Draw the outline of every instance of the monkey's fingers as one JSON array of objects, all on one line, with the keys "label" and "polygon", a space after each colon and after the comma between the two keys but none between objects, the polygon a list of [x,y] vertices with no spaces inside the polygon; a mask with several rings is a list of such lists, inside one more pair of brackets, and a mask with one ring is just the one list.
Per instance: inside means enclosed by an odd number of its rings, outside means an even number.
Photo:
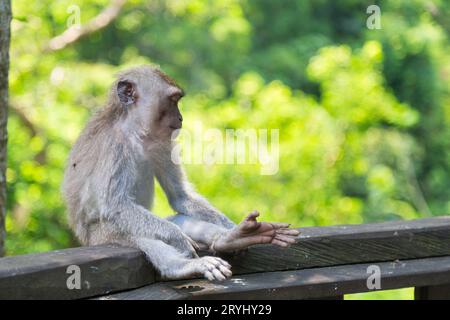
[{"label": "monkey's fingers", "polygon": [[217,280],[222,281],[226,279],[226,277],[221,271],[217,269],[213,269],[212,272]]},{"label": "monkey's fingers", "polygon": [[242,229],[245,232],[247,232],[251,230],[256,229],[260,227],[261,223],[256,220],[256,219],[259,215],[259,212],[255,210],[248,215],[247,216],[239,225],[238,227]]},{"label": "monkey's fingers", "polygon": [[206,278],[210,281],[212,281],[216,280],[212,272],[208,271],[207,270],[204,274],[205,278]]},{"label": "monkey's fingers", "polygon": [[209,279],[207,280],[213,281],[215,280],[222,281],[226,279],[226,276],[219,270],[212,265],[207,265],[208,269],[205,273],[205,276]]},{"label": "monkey's fingers", "polygon": [[260,244],[266,244],[271,243],[271,242],[274,237],[273,235],[253,235],[255,236],[250,236],[242,238],[236,241],[236,244],[234,249],[243,249],[253,245]]},{"label": "monkey's fingers", "polygon": [[[272,229],[268,229],[270,230],[259,230],[259,234],[258,232],[257,235],[262,236],[269,236],[273,237],[277,234],[276,230]],[[255,233],[254,235],[256,235]]]},{"label": "monkey's fingers", "polygon": [[184,235],[186,239],[191,245],[195,251],[199,251],[200,249],[200,248],[199,244],[196,243],[198,242],[196,242],[191,238],[185,234]]},{"label": "monkey's fingers", "polygon": [[261,214],[256,210],[253,211],[249,214],[247,216],[244,220],[245,221],[256,221],[256,218]]},{"label": "monkey's fingers", "polygon": [[199,258],[197,251],[191,242],[187,241],[185,244],[183,252],[188,252],[192,258]]},{"label": "monkey's fingers", "polygon": [[297,241],[297,239],[291,236],[280,235],[278,234],[272,239],[271,244],[286,248],[287,247],[288,247],[292,244],[296,243]]},{"label": "monkey's fingers", "polygon": [[274,229],[276,229],[285,228],[285,229],[289,228],[291,224],[287,223],[274,222],[270,222],[270,223]]},{"label": "monkey's fingers", "polygon": [[250,234],[245,235],[241,235],[240,239],[241,238],[245,238],[261,236],[275,237],[279,232],[276,230],[272,228],[265,228],[265,225],[262,226],[262,227]]},{"label": "monkey's fingers", "polygon": [[260,233],[265,232],[271,230],[285,229],[290,225],[283,223],[276,223],[262,222],[258,222],[258,224],[248,225],[242,228],[246,233],[258,232]]},{"label": "monkey's fingers", "polygon": [[277,234],[281,234],[294,236],[298,236],[300,233],[300,231],[295,229],[279,228],[281,229],[277,229],[276,232]]},{"label": "monkey's fingers", "polygon": [[275,240],[276,239],[280,241],[282,241],[289,244],[292,244],[296,242],[296,239],[294,237],[278,234],[275,236]]},{"label": "monkey's fingers", "polygon": [[200,247],[194,240],[190,239],[190,242],[193,247],[196,251],[200,250]]},{"label": "monkey's fingers", "polygon": [[229,269],[231,266],[228,262],[218,257],[206,256],[207,257],[203,257],[206,259],[215,266],[217,267],[222,265]]},{"label": "monkey's fingers", "polygon": [[228,269],[230,268],[227,268],[222,265],[221,265],[217,268],[219,268],[220,272],[226,276],[227,278],[232,276],[232,274],[231,270]]},{"label": "monkey's fingers", "polygon": [[199,258],[199,256],[193,247],[192,248],[193,250],[191,252],[191,256],[194,258]]},{"label": "monkey's fingers", "polygon": [[213,281],[215,280],[222,281],[229,277],[231,277],[232,273],[229,269],[231,266],[225,261],[219,258],[207,256],[207,257],[200,258],[203,265],[206,270],[204,271],[204,275],[208,280]]},{"label": "monkey's fingers", "polygon": [[186,254],[190,257],[193,258],[198,258],[197,250],[195,249],[194,245],[198,246],[190,241],[190,238],[186,236],[179,238],[178,239],[178,240],[168,244],[171,245],[175,247],[182,253]]},{"label": "monkey's fingers", "polygon": [[271,243],[278,246],[283,247],[288,247],[289,245],[289,244],[283,241],[279,240],[275,238],[273,239],[272,239]]}]

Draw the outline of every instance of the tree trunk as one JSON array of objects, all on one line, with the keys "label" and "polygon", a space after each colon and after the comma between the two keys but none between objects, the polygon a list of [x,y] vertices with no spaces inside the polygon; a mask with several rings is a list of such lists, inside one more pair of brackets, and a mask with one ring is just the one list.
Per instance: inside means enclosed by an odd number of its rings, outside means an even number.
[{"label": "tree trunk", "polygon": [[10,31],[11,11],[11,5],[10,0],[0,0],[0,258],[4,253],[5,227],[6,205],[6,177],[7,155],[7,129],[8,107],[8,82],[9,60]]}]

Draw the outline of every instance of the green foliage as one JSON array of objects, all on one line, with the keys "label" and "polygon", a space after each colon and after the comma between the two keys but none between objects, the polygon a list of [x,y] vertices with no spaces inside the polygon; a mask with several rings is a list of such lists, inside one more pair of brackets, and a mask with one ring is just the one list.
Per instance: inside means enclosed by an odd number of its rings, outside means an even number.
[{"label": "green foliage", "polygon": [[414,299],[414,288],[404,288],[404,289],[377,291],[370,292],[345,295],[344,299],[347,300],[410,300]]},{"label": "green foliage", "polygon": [[[75,246],[76,242],[68,228],[59,189],[68,152],[90,114],[104,103],[114,74],[126,66],[147,63],[157,63],[183,86],[188,93],[181,106],[188,128],[195,131],[199,127],[225,129],[254,128],[279,129],[280,152],[279,171],[274,175],[261,175],[259,165],[196,164],[186,165],[188,175],[198,190],[236,221],[252,209],[258,209],[266,220],[291,222],[296,226],[359,223],[392,219],[408,219],[450,213],[450,54],[449,37],[450,5],[444,1],[378,1],[382,14],[382,30],[366,29],[366,1],[353,0],[335,1],[241,1],[235,0],[195,1],[129,1],[116,21],[104,29],[88,36],[60,51],[44,52],[48,40],[66,30],[69,4],[79,5],[82,25],[93,18],[109,3],[105,0],[78,0],[71,2],[44,0],[33,2],[18,0],[13,2],[13,13],[11,58],[11,109],[9,122],[7,251],[10,255]],[[160,188],[157,188],[155,212],[164,216],[172,212]]]}]

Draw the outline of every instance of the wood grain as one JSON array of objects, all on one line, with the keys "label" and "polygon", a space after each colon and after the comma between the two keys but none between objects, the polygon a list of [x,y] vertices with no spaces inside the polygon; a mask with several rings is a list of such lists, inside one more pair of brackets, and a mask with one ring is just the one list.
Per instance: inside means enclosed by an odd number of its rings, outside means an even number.
[{"label": "wood grain", "polygon": [[229,300],[240,299],[244,300],[267,299],[315,299],[325,297],[339,297],[344,294],[373,291],[367,287],[367,280],[370,274],[368,267],[374,265],[379,267],[381,277],[380,286],[381,290],[385,290],[415,286],[426,286],[450,283],[450,257],[439,257],[391,262],[385,262],[370,264],[358,264],[290,271],[256,273],[232,277],[228,280],[214,283],[201,279],[161,282],[130,291],[114,294],[99,298],[106,300],[131,300],[198,299],[223,299]]},{"label": "wood grain", "polygon": [[[282,271],[355,264],[446,256],[450,256],[450,217],[439,217],[411,221],[401,221],[359,225],[346,225],[327,227],[316,227],[300,228],[301,233],[297,243],[286,249],[270,246],[256,246],[249,249],[244,255],[238,256],[222,255],[231,264],[234,275],[239,275],[252,273]],[[67,249],[38,254],[0,258],[0,299],[34,298],[49,299],[59,298],[66,299],[89,297],[141,287],[160,280],[142,254],[136,249],[110,246],[98,246]],[[68,265],[77,265],[81,267],[82,289],[68,290],[65,284],[69,276],[66,272]],[[180,292],[174,292],[175,297]],[[163,286],[165,290],[172,291]]]},{"label": "wood grain", "polygon": [[[135,249],[112,246],[92,246],[53,251],[46,253],[8,257],[0,259],[0,299],[74,299],[93,296],[126,289],[134,288],[155,282],[155,275],[153,269],[145,260],[142,254]],[[81,282],[81,289],[67,289],[67,278],[72,275],[66,272],[69,265],[75,265],[80,267]]]},{"label": "wood grain", "polygon": [[272,246],[257,246],[250,248],[244,256],[222,256],[233,265],[233,274],[245,274],[255,272],[271,271],[294,270],[307,268],[379,261],[389,261],[399,259],[410,259],[450,255],[450,217],[440,217],[408,221],[400,221],[358,225],[346,225],[326,227],[319,227],[299,228],[301,232],[298,243],[286,249],[282,249]]}]

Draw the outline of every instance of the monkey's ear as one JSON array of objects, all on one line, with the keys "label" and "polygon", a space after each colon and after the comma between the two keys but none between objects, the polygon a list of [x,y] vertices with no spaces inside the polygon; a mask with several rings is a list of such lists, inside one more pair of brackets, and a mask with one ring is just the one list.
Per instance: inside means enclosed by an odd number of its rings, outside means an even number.
[{"label": "monkey's ear", "polygon": [[118,82],[117,87],[117,93],[120,101],[124,106],[128,106],[135,103],[137,99],[137,94],[135,84],[130,81],[126,80],[122,80]]}]

